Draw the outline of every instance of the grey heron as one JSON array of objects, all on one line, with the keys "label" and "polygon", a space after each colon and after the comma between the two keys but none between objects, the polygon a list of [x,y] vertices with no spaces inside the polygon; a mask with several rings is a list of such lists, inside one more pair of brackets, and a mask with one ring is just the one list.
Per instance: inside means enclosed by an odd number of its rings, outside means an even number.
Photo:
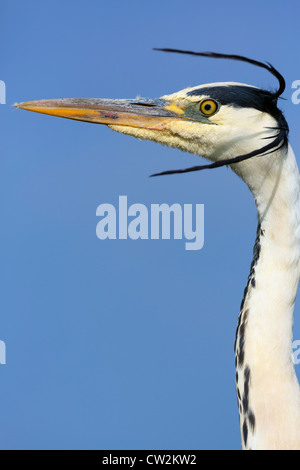
[{"label": "grey heron", "polygon": [[142,139],[150,140],[201,156],[213,162],[206,165],[179,170],[166,171],[158,174],[183,173],[227,165],[247,184],[255,200],[258,216],[257,236],[254,247],[254,255],[239,314],[235,345],[236,383],[240,421],[242,449],[300,449],[300,390],[292,358],[292,335],[294,306],[300,275],[300,185],[298,166],[292,149],[288,141],[288,126],[284,116],[277,103],[285,88],[284,77],[270,64],[250,59],[243,56],[164,49],[166,51],[207,57],[237,60],[249,63],[267,70],[277,79],[279,86],[275,92],[240,83],[223,82],[206,84],[185,89],[158,99],[109,100],[105,99],[59,99],[32,101],[16,104],[18,108],[56,116],[106,125],[113,130]]}]

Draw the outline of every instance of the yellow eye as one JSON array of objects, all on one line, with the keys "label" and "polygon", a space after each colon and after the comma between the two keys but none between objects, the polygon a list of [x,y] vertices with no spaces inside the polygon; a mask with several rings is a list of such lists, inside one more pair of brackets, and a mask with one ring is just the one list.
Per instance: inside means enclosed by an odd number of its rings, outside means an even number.
[{"label": "yellow eye", "polygon": [[207,100],[203,100],[200,104],[200,110],[202,113],[203,114],[208,116],[212,115],[217,112],[217,111],[219,107],[217,102],[213,100],[209,99],[205,99]]}]

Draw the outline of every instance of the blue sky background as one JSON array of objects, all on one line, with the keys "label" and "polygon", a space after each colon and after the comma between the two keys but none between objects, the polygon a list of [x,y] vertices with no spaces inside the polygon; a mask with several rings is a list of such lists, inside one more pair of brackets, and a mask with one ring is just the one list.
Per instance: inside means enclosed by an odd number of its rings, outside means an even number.
[{"label": "blue sky background", "polygon": [[[201,163],[195,156],[115,133],[105,127],[34,114],[12,108],[14,102],[46,98],[77,97],[129,98],[137,96],[156,97],[190,86],[216,81],[238,81],[264,87],[275,86],[275,81],[268,73],[245,64],[165,54],[152,51],[152,47],[171,47],[241,54],[273,63],[286,76],[287,88],[281,103],[291,128],[291,141],[296,154],[300,155],[300,140],[298,130],[300,107],[291,103],[292,81],[300,79],[299,58],[299,2],[228,2],[176,1],[128,2],[0,0],[1,78],[7,85],[7,105],[1,105],[0,211],[1,215],[0,246],[1,308],[0,337],[7,345],[7,365],[0,367],[0,448],[5,449],[240,449],[240,441],[234,379],[233,343],[242,293],[248,276],[256,230],[256,212],[253,200],[246,186],[228,169],[153,179],[147,178],[151,173]],[[118,240],[99,241],[96,236],[96,207],[103,202],[117,204],[119,195],[128,195],[128,203],[156,203],[205,204],[205,245],[201,251],[184,251],[184,241]],[[299,304],[297,300],[294,337],[300,339]]]}]

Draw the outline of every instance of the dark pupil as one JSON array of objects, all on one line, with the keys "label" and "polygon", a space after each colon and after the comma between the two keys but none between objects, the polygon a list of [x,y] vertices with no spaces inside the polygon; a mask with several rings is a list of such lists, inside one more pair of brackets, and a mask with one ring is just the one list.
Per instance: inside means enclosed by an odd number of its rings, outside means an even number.
[{"label": "dark pupil", "polygon": [[204,107],[206,111],[209,111],[211,109],[211,105],[210,104],[206,104]]}]

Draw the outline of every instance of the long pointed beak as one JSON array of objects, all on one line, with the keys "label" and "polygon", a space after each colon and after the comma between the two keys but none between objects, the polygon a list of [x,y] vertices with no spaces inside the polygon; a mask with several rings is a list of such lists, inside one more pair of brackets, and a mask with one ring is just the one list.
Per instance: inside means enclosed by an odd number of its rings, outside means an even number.
[{"label": "long pointed beak", "polygon": [[156,130],[163,129],[166,124],[171,120],[184,118],[184,109],[179,105],[163,99],[150,100],[146,99],[120,100],[96,99],[56,99],[48,100],[32,101],[16,104],[15,106],[22,109],[55,116],[76,120],[100,124],[122,126],[126,126]]}]

